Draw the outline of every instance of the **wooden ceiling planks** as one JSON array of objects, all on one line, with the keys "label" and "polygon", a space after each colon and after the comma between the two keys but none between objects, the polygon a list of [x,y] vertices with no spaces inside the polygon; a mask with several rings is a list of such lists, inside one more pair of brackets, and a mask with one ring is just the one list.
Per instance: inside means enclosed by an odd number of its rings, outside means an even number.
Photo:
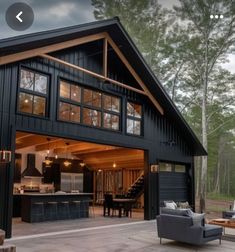
[{"label": "wooden ceiling planks", "polygon": [[[58,154],[71,153],[81,160],[86,163],[88,167],[95,170],[104,169],[142,169],[144,166],[144,153],[142,150],[132,149],[125,148],[99,144],[59,138],[40,135],[32,134],[21,132],[16,132],[16,151],[23,148],[32,147],[37,151],[45,151],[49,148],[49,149],[54,151],[54,154]],[[115,163],[117,167],[113,167],[113,163]],[[66,143],[70,143],[67,147]]]}]

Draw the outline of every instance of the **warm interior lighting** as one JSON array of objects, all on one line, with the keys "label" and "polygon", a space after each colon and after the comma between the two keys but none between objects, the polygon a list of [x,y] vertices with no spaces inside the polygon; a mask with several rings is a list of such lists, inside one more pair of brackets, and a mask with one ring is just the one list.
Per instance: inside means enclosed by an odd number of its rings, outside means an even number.
[{"label": "warm interior lighting", "polygon": [[11,151],[4,150],[0,150],[0,163],[7,163],[11,162]]},{"label": "warm interior lighting", "polygon": [[66,160],[65,162],[64,160],[64,165],[67,167],[71,165],[72,163],[70,161]]},{"label": "warm interior lighting", "polygon": [[82,161],[80,164],[81,167],[84,167],[85,165],[84,161],[83,163]]},{"label": "warm interior lighting", "polygon": [[117,168],[115,167],[117,166],[115,162],[113,164],[113,168]]},{"label": "warm interior lighting", "polygon": [[58,159],[58,155],[56,153],[55,158],[56,159]]},{"label": "warm interior lighting", "polygon": [[63,164],[67,167],[71,165],[72,164],[68,159],[68,147],[69,143],[66,143],[66,147],[67,145],[66,150],[66,159]]},{"label": "warm interior lighting", "polygon": [[25,99],[24,102],[27,103],[30,101],[27,99]]},{"label": "warm interior lighting", "polygon": [[98,171],[99,173],[103,171],[101,170],[100,168]]},{"label": "warm interior lighting", "polygon": [[52,162],[54,161],[50,160],[49,156],[48,156],[50,152],[50,148],[49,144],[50,138],[47,138],[48,144],[47,153],[46,151],[47,154],[45,158],[44,162],[46,166],[46,167],[50,167]]}]

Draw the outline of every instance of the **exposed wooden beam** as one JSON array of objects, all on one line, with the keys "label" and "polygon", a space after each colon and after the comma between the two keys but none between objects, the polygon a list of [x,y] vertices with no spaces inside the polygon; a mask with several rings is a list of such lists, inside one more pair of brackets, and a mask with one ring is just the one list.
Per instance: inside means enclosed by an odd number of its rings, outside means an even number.
[{"label": "exposed wooden beam", "polygon": [[107,62],[108,58],[107,60],[108,50],[108,42],[106,38],[104,38],[103,43],[103,73],[104,77],[107,77]]},{"label": "exposed wooden beam", "polygon": [[111,164],[120,162],[132,162],[134,160],[139,160],[139,161],[143,160],[143,157],[139,156],[138,154],[132,155],[126,154],[128,155],[118,156],[113,156],[109,155],[105,156],[105,155],[101,158],[96,157],[96,155],[95,154],[93,158],[83,158],[79,157],[86,163],[93,164],[97,164],[101,162],[106,162]]},{"label": "exposed wooden beam", "polygon": [[94,72],[81,67],[67,62],[63,60],[57,58],[46,54],[39,54],[41,55],[38,55],[42,57],[58,63],[64,65],[68,67],[70,67],[79,71],[81,71],[96,78],[101,79],[101,80],[109,82],[122,87],[126,89],[128,89],[141,94],[144,95],[146,95],[146,93],[142,90],[132,87],[128,85],[115,80],[109,78]]},{"label": "exposed wooden beam", "polygon": [[86,150],[76,151],[72,152],[73,155],[77,155],[90,154],[92,153],[94,155],[99,152],[106,152],[110,150],[117,149],[121,148],[119,147],[114,147],[111,146],[107,147],[103,147],[91,148]]},{"label": "exposed wooden beam", "polygon": [[88,164],[87,162],[87,166],[92,169],[96,170],[100,169],[105,170],[103,169],[108,170],[106,169],[111,170],[128,169],[143,169],[144,165],[144,162],[136,161],[135,160],[132,162],[126,162],[118,163],[116,167],[114,168],[113,169],[112,164],[108,163],[91,164]]},{"label": "exposed wooden beam", "polygon": [[[115,156],[138,155],[141,157],[144,155],[142,150],[132,149],[122,148],[118,148],[120,149],[116,149],[108,151],[105,155],[105,153],[97,153],[97,155],[95,155],[96,158],[99,159],[106,158],[110,156]],[[92,153],[88,153],[90,154],[86,154],[80,155],[80,157],[85,158],[94,158],[94,156]]]},{"label": "exposed wooden beam", "polygon": [[57,51],[59,50],[68,48],[86,43],[98,40],[103,39],[106,37],[105,33],[99,33],[97,34],[91,35],[71,40],[42,47],[30,50],[26,50],[26,51],[8,55],[0,57],[0,65],[6,64],[26,59],[34,57],[37,57],[38,55]]},{"label": "exposed wooden beam", "polygon": [[106,37],[108,41],[108,42],[117,54],[121,60],[127,68],[129,71],[133,76],[141,87],[145,92],[145,93],[149,98],[155,106],[159,112],[163,115],[164,113],[164,111],[160,104],[157,101],[153,96],[145,85],[142,81],[138,74],[136,72],[125,57],[119,48],[112,39],[109,35],[110,34],[106,33]]}]

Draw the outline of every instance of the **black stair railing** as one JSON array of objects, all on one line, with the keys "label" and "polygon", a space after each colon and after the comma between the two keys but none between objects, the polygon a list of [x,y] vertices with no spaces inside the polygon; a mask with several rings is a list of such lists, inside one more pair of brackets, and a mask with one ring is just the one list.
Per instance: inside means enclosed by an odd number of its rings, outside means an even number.
[{"label": "black stair railing", "polygon": [[130,187],[127,192],[126,197],[129,198],[136,199],[136,200],[143,194],[144,190],[144,173],[142,172],[141,174],[136,180]]}]

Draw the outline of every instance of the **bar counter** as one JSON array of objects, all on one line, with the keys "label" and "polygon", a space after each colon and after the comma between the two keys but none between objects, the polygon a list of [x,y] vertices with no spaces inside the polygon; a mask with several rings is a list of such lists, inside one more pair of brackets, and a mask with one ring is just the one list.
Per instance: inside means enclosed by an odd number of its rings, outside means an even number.
[{"label": "bar counter", "polygon": [[69,219],[84,218],[89,218],[89,205],[92,201],[93,193],[25,193],[23,194],[13,194],[16,196],[20,196],[21,200],[21,215],[22,221],[28,222],[30,223],[35,222],[52,221]]}]

